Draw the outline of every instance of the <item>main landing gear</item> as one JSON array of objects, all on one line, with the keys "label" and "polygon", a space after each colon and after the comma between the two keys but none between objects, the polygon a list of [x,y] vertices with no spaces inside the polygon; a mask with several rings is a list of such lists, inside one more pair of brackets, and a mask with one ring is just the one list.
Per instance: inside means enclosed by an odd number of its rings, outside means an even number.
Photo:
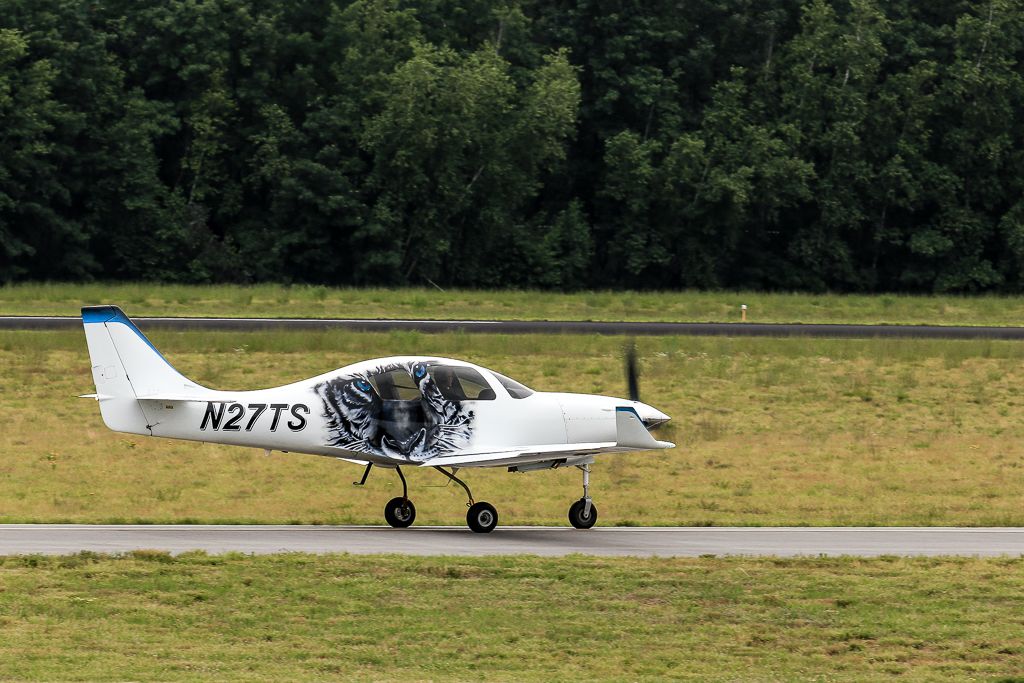
[{"label": "main landing gear", "polygon": [[[479,533],[487,533],[493,530],[497,525],[498,517],[496,509],[490,503],[474,501],[470,489],[462,480],[455,476],[455,468],[450,472],[439,466],[433,467],[465,490],[469,499],[467,517],[467,524],[472,531]],[[385,519],[389,525],[395,528],[407,528],[414,522],[416,514],[415,506],[408,497],[408,488],[406,479],[400,467],[396,465],[395,469],[400,477],[403,487],[403,495],[390,500],[385,507],[384,513]],[[357,486],[364,486],[373,464],[367,464],[366,468],[360,481],[352,483]]]},{"label": "main landing gear", "polygon": [[[395,466],[403,486],[403,495],[392,499],[386,504],[384,512],[385,519],[389,525],[395,528],[407,528],[415,521],[416,510],[411,500],[409,500],[407,482],[400,468]],[[373,464],[368,462],[359,482],[352,482],[356,486],[364,486]]]},{"label": "main landing gear", "polygon": [[497,526],[498,516],[495,508],[487,502],[475,502],[468,486],[460,479],[455,476],[455,469],[450,473],[438,465],[433,468],[440,472],[453,481],[461,485],[466,492],[469,499],[467,517],[467,524],[472,531],[478,533],[489,533]]},{"label": "main landing gear", "polygon": [[597,520],[597,509],[589,495],[589,486],[590,464],[576,465],[583,473],[583,486],[584,496],[569,507],[568,518],[571,525],[577,529],[589,529],[593,527]]},{"label": "main landing gear", "polygon": [[389,525],[395,528],[405,528],[410,526],[415,519],[416,512],[415,507],[407,495],[408,489],[406,480],[400,468],[396,466],[396,470],[402,482],[403,488],[403,495],[390,500],[385,507],[385,518]]}]

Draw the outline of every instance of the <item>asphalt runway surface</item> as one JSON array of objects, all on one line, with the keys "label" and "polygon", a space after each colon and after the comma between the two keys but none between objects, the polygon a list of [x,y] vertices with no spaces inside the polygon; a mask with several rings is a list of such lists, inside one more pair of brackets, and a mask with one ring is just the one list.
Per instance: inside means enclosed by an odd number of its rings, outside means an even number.
[{"label": "asphalt runway surface", "polygon": [[489,534],[476,534],[463,527],[414,527],[403,529],[370,526],[222,525],[25,525],[0,525],[0,555],[50,554],[58,555],[82,552],[121,553],[142,549],[164,550],[175,554],[198,549],[214,554],[229,552],[264,554],[283,552],[478,556],[493,555],[561,555],[696,557],[703,555],[774,556],[923,556],[946,555],[975,556],[1024,556],[1024,528],[874,527],[648,527],[644,528],[600,527],[582,532],[566,527],[500,527]]},{"label": "asphalt runway surface", "polygon": [[[725,336],[871,338],[881,337],[904,338],[985,339],[1024,340],[1024,327],[913,325],[801,324],[747,323],[540,321],[333,319],[297,318],[133,317],[141,329],[248,331],[283,329],[302,330],[335,329],[378,332],[400,330],[432,333],[459,331],[472,333],[513,334],[590,334],[636,336]],[[77,329],[82,324],[79,316],[0,316],[0,329]]]}]

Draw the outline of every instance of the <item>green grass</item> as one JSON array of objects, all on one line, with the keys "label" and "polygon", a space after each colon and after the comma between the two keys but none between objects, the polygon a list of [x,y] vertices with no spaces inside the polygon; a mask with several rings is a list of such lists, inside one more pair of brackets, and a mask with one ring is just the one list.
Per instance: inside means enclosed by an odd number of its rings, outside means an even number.
[{"label": "green grass", "polygon": [[195,286],[146,283],[126,284],[24,284],[0,287],[0,315],[77,315],[82,304],[117,303],[130,315],[403,318],[466,319],[686,321],[740,321],[740,304],[748,305],[750,322],[853,323],[976,325],[1024,325],[1024,297],[799,294],[751,292],[619,292],[603,291],[568,294],[530,291],[483,291],[420,289],[360,289],[270,285],[248,286]]},{"label": "green grass", "polygon": [[959,680],[1019,676],[1024,652],[1024,559],[678,559],[490,557],[486,558],[284,555],[255,557],[188,554],[174,558],[151,550],[118,558],[85,554],[60,558],[26,557],[0,559],[0,670],[5,679],[114,680],[436,680],[541,681],[564,680],[886,680],[899,676],[912,680]]},{"label": "green grass", "polygon": [[[659,436],[680,445],[671,451],[607,456],[596,463],[592,481],[602,525],[1024,525],[1024,372],[1022,343],[989,341],[665,338],[641,338],[642,398],[675,418]],[[0,332],[0,521],[148,521],[381,523],[383,504],[400,490],[394,473],[374,472],[366,488],[352,488],[360,468],[334,460],[294,454],[266,457],[258,450],[116,434],[104,428],[95,402],[72,397],[93,391],[84,339],[81,332]],[[338,332],[212,333],[161,331],[151,338],[178,368],[193,379],[218,388],[258,388],[307,377],[368,357],[417,352],[466,358],[518,378],[537,389],[623,394],[620,340],[596,336],[367,334]],[[564,524],[567,505],[580,496],[580,474],[572,469],[512,475],[502,470],[464,470],[477,498],[495,503],[503,524]],[[408,473],[420,524],[463,524],[464,495],[429,470],[413,469]]]}]

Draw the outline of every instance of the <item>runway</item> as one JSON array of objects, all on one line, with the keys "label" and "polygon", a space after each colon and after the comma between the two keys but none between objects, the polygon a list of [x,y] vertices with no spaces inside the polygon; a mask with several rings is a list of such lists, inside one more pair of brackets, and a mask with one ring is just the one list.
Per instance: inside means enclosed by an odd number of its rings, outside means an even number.
[{"label": "runway", "polygon": [[407,529],[367,526],[94,525],[25,525],[0,525],[0,555],[46,554],[59,555],[81,552],[123,553],[141,549],[163,550],[175,554],[198,549],[213,554],[232,552],[265,554],[285,552],[473,556],[498,555],[528,555],[557,556],[576,554],[600,556],[680,557],[719,556],[923,556],[946,555],[971,556],[1024,556],[1024,528],[874,527],[681,527],[600,527],[587,531],[556,527],[500,527],[490,534],[474,534],[464,527],[414,527]]},{"label": "runway", "polygon": [[[686,322],[626,322],[439,320],[236,318],[196,317],[192,318],[158,317],[132,317],[141,329],[237,331],[254,331],[279,329],[302,330],[336,329],[367,332],[412,331],[431,333],[460,331],[470,333],[513,334],[585,334],[635,336],[749,336],[758,337],[901,338],[986,339],[1024,340],[1024,327],[909,325],[799,324]],[[0,320],[0,329],[80,329],[82,323],[79,316],[2,316]]]}]

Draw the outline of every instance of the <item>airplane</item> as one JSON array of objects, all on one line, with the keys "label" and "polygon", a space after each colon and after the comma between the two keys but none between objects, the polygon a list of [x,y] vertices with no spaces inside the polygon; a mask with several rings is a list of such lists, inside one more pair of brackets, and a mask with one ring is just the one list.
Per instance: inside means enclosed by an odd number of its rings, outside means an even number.
[{"label": "airplane", "polygon": [[402,356],[365,360],[318,376],[274,388],[249,391],[219,391],[200,386],[178,372],[117,305],[82,307],[83,321],[96,392],[81,397],[97,399],[104,424],[113,431],[167,438],[253,447],[258,449],[333,457],[365,467],[358,485],[364,485],[373,467],[396,470],[404,491],[385,505],[384,518],[391,527],[402,528],[412,525],[416,514],[401,467],[431,467],[464,489],[468,498],[467,524],[473,532],[486,533],[497,527],[498,513],[490,503],[475,500],[468,485],[456,474],[461,468],[502,467],[516,473],[575,466],[582,471],[583,497],[570,505],[568,520],[576,529],[589,529],[597,522],[597,508],[590,495],[590,467],[601,454],[673,448],[675,444],[654,439],[650,431],[669,420],[669,415],[639,401],[635,347],[626,355],[630,400],[594,395],[534,391],[511,378],[472,363],[439,357]]}]

